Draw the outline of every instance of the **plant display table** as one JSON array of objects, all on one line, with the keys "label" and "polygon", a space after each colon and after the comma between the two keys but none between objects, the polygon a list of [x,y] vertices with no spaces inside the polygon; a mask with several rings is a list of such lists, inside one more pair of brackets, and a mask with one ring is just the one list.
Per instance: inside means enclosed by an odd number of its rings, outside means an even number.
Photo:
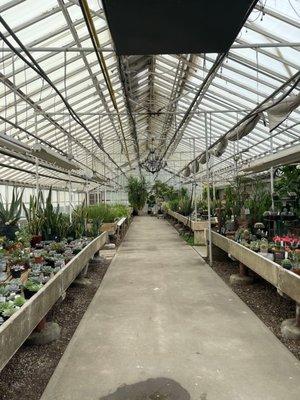
[{"label": "plant display table", "polygon": [[176,212],[169,210],[167,212],[168,216],[169,215],[191,229],[193,231],[194,235],[194,244],[197,245],[206,245],[206,231],[208,228],[208,221],[194,221],[189,218],[182,215]]},{"label": "plant display table", "polygon": [[103,233],[93,240],[82,250],[55,275],[15,313],[0,327],[0,371],[38,325],[57,301],[64,296],[65,292],[70,285],[88,264],[90,259],[104,247],[107,239],[107,233]]},{"label": "plant display table", "polygon": [[280,294],[285,294],[296,302],[296,314],[295,319],[284,321],[282,325],[282,331],[285,336],[300,340],[300,276],[291,271],[284,268],[278,264],[272,261],[244,246],[215,232],[212,232],[212,244],[221,249],[229,255],[240,262],[240,276],[245,276],[245,270],[244,266],[246,266],[274,286]]}]

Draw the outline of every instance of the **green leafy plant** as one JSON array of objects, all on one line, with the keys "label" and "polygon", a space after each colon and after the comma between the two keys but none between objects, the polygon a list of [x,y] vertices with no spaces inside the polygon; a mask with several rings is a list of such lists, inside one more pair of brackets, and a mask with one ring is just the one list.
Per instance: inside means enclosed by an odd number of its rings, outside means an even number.
[{"label": "green leafy plant", "polygon": [[147,185],[144,177],[139,178],[135,177],[130,177],[128,180],[127,190],[128,192],[128,197],[130,205],[132,206],[135,212],[137,212],[141,210],[144,206],[146,202],[148,193],[147,189]]},{"label": "green leafy plant", "polygon": [[68,231],[68,235],[74,239],[81,237],[84,235],[86,229],[87,213],[87,208],[84,200],[84,202],[83,203],[75,208],[72,213],[72,221]]},{"label": "green leafy plant", "polygon": [[8,295],[9,291],[7,285],[0,285],[0,296],[3,296],[4,297]]},{"label": "green leafy plant", "polygon": [[3,303],[3,305],[0,310],[2,316],[8,318],[12,316],[18,309],[13,303],[9,302],[5,303]]},{"label": "green leafy plant", "polygon": [[192,210],[192,202],[190,197],[186,188],[182,188],[178,190],[177,190],[174,195],[172,199],[167,203],[167,208],[168,208],[173,211],[177,212],[185,216],[187,216],[191,214]]},{"label": "green leafy plant", "polygon": [[41,284],[36,282],[36,281],[29,279],[28,279],[24,285],[24,288],[29,291],[32,292],[37,292],[44,286]]},{"label": "green leafy plant", "polygon": [[24,297],[22,296],[16,296],[15,300],[14,301],[14,305],[18,307],[21,307],[26,301]]},{"label": "green leafy plant", "polygon": [[20,219],[22,210],[22,201],[23,191],[19,192],[16,188],[13,191],[11,203],[9,204],[3,200],[2,196],[0,194],[0,235],[5,235],[8,239],[13,240],[15,239],[15,233],[17,230],[17,225]]},{"label": "green leafy plant", "polygon": [[41,233],[44,215],[43,217],[42,201],[43,195],[41,191],[39,191],[37,196],[31,195],[30,198],[29,205],[28,209],[23,203],[23,207],[25,214],[28,226],[28,229],[31,235],[39,236]]},{"label": "green leafy plant", "polygon": [[266,189],[266,185],[262,182],[258,180],[250,182],[249,184],[248,192],[250,192],[247,199],[245,199],[244,203],[244,207],[248,208],[250,213],[248,217],[249,222],[251,226],[258,222],[263,222],[263,216],[264,212],[270,208],[272,203],[271,196],[270,192]]},{"label": "green leafy plant", "polygon": [[16,239],[18,243],[20,243],[25,247],[30,247],[30,241],[32,236],[29,231],[29,227],[28,225],[24,225],[20,227],[18,231],[15,232]]}]

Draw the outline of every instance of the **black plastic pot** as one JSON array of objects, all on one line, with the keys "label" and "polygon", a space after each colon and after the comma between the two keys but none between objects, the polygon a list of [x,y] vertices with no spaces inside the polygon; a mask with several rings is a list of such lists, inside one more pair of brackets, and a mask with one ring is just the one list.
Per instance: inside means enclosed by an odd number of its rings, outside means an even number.
[{"label": "black plastic pot", "polygon": [[18,230],[18,226],[13,225],[1,225],[0,228],[0,236],[5,236],[10,240],[15,240],[15,234]]},{"label": "black plastic pot", "polygon": [[49,258],[45,258],[45,260],[46,264],[52,267],[52,269],[55,265],[55,260]]},{"label": "black plastic pot", "polygon": [[31,291],[26,288],[24,288],[24,291],[23,289],[25,299],[27,299],[27,300],[31,298],[35,293],[36,293],[38,292]]},{"label": "black plastic pot", "polygon": [[21,272],[21,270],[17,270],[11,269],[10,271],[13,278],[16,279],[21,277],[22,270]]}]

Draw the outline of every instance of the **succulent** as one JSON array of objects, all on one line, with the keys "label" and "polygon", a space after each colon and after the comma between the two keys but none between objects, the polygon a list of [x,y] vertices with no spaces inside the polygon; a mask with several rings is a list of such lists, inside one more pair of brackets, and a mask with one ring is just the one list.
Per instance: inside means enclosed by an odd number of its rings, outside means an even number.
[{"label": "succulent", "polygon": [[291,270],[293,266],[291,260],[287,259],[284,259],[283,261],[282,259],[281,266],[284,268],[288,270]]},{"label": "succulent", "polygon": [[259,249],[259,242],[257,241],[251,241],[250,244],[250,249],[253,251],[258,251]]},{"label": "succulent", "polygon": [[3,317],[9,318],[10,317],[20,308],[18,307],[16,307],[12,304],[8,304],[8,305],[2,312]]},{"label": "succulent", "polygon": [[43,286],[42,284],[37,282],[30,278],[30,280],[29,278],[25,284],[24,283],[24,288],[32,292],[38,292]]},{"label": "succulent", "polygon": [[47,265],[41,267],[41,272],[45,275],[51,275],[53,272],[53,268],[51,266]]},{"label": "succulent", "polygon": [[0,296],[1,296],[5,297],[9,292],[7,285],[0,285]]},{"label": "succulent", "polygon": [[18,294],[15,298],[14,303],[15,306],[20,307],[26,302],[25,298],[19,295]]},{"label": "succulent", "polygon": [[16,307],[12,301],[8,301],[10,302],[1,303],[0,306],[0,314],[2,314],[2,316],[7,318],[14,314],[18,309],[18,307]]}]

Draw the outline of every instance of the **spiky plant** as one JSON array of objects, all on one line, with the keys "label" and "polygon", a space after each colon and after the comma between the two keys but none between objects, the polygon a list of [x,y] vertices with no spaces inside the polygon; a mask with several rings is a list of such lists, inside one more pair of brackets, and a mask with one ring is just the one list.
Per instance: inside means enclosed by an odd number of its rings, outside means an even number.
[{"label": "spiky plant", "polygon": [[32,195],[30,197],[29,205],[28,209],[23,203],[23,207],[25,214],[25,216],[27,220],[29,232],[33,235],[40,235],[42,227],[43,221],[42,197],[42,193],[40,190],[37,195],[38,196]]},{"label": "spiky plant", "polygon": [[15,189],[13,191],[11,203],[9,204],[3,201],[3,199],[1,195],[0,196],[0,225],[5,226],[16,226],[21,216],[22,208],[22,201],[23,191],[19,192],[17,191],[19,190]]}]

